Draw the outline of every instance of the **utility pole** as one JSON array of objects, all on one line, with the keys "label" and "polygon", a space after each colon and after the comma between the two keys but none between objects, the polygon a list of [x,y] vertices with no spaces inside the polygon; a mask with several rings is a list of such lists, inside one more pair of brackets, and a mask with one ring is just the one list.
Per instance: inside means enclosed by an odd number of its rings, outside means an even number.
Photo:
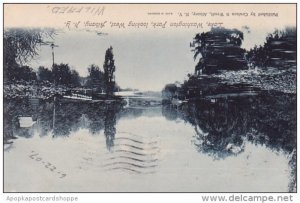
[{"label": "utility pole", "polygon": [[[52,42],[50,46],[51,46],[52,50],[52,70],[54,67],[54,47],[59,47]],[[54,78],[54,84],[56,87],[56,82]]]},{"label": "utility pole", "polygon": [[52,63],[53,61],[52,66],[53,68],[54,64],[54,47],[59,47],[53,43],[50,44],[52,45],[50,45],[52,49]]}]

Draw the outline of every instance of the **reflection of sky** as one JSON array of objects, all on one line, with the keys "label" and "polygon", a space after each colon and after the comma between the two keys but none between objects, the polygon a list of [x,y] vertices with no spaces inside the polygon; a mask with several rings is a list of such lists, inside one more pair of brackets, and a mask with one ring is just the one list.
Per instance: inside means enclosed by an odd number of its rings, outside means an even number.
[{"label": "reflection of sky", "polygon": [[[51,136],[42,137],[36,136],[30,139],[19,138],[14,144],[14,148],[4,155],[5,191],[57,191],[62,192],[73,191],[77,192],[132,191],[176,191],[217,192],[222,191],[245,192],[258,191],[286,192],[288,188],[289,176],[288,158],[282,152],[275,152],[261,145],[255,145],[247,142],[243,153],[223,159],[217,160],[206,154],[197,152],[192,142],[195,138],[193,126],[182,121],[176,122],[168,120],[159,115],[151,117],[141,116],[134,119],[121,118],[116,126],[117,130],[114,150],[108,153],[106,149],[105,137],[102,130],[99,135],[91,135],[87,129],[80,129],[67,138],[51,139]],[[147,169],[143,168],[131,167],[142,172],[154,171],[154,174],[137,174],[121,170],[107,170],[103,165],[113,162],[109,158],[116,158],[119,154],[145,160],[158,160],[144,165],[157,165],[156,167]],[[58,175],[50,171],[40,163],[28,157],[32,151],[38,152],[43,161],[49,162],[60,171],[67,173],[66,178],[60,180]],[[123,137],[127,137],[146,143],[157,142],[154,146],[159,149],[152,149],[150,145],[139,144],[135,142],[116,139]],[[140,156],[117,151],[118,149],[129,150],[140,153],[147,154],[147,156]],[[116,162],[132,162],[136,164],[142,164],[135,161],[117,158]],[[145,148],[142,150],[136,149],[123,145],[126,144],[134,145]],[[22,167],[15,167],[16,162],[22,164]]]},{"label": "reflection of sky", "polygon": [[[175,32],[171,33],[155,32],[125,33],[102,35],[100,36],[93,32],[80,31],[74,32],[67,31],[64,33],[59,33],[55,38],[55,42],[59,47],[55,47],[55,63],[68,63],[71,67],[75,69],[83,76],[88,75],[87,67],[92,64],[96,64],[102,68],[104,60],[105,51],[109,46],[113,46],[116,66],[116,80],[119,85],[124,88],[128,87],[137,88],[141,90],[161,90],[165,84],[177,81],[183,81],[188,73],[193,72],[196,63],[193,59],[193,54],[189,45],[193,38],[196,32],[195,31]],[[245,39],[242,46],[247,49],[251,48],[256,44],[263,44],[267,32],[271,32],[274,30],[251,30],[251,34],[245,34]],[[36,68],[39,66],[51,67],[52,63],[51,47],[41,47],[40,54],[35,61],[31,61],[31,65]]]}]

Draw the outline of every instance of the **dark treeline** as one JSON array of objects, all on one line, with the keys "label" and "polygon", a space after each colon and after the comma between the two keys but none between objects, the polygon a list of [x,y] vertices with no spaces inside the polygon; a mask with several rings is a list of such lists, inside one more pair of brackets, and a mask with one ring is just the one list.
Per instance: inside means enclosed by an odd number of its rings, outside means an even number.
[{"label": "dark treeline", "polygon": [[234,70],[246,68],[247,66],[246,62],[244,58],[245,50],[241,48],[242,40],[243,42],[244,37],[242,32],[236,29],[212,28],[211,31],[203,33],[196,34],[190,46],[194,48],[192,51],[194,52],[194,59],[198,58],[196,57],[201,56],[195,68],[195,74],[198,75],[202,73],[207,74],[214,73],[220,70]]},{"label": "dark treeline", "polygon": [[56,85],[64,85],[68,87],[77,87],[81,86],[80,81],[79,73],[75,70],[71,69],[68,64],[64,64],[63,63],[59,64],[54,64],[52,68],[50,69],[40,66],[36,74],[37,76],[37,81],[44,82],[42,81],[52,83]]},{"label": "dark treeline", "polygon": [[[276,79],[276,84],[269,78],[264,75],[251,75],[244,83],[232,81],[230,85],[225,81],[214,75],[223,74],[229,71],[237,71],[256,68],[267,71],[269,67],[278,70],[288,70],[295,69],[296,65],[296,28],[292,28],[288,27],[282,31],[276,30],[267,36],[264,44],[259,46],[254,47],[248,51],[241,47],[244,37],[243,32],[236,29],[228,29],[222,28],[213,28],[209,31],[196,34],[193,40],[190,44],[194,53],[194,60],[198,60],[194,73],[186,75],[189,77],[182,83],[167,84],[162,92],[165,101],[175,98],[181,100],[200,97],[207,95],[240,91],[247,91],[255,89],[253,86],[257,87],[262,84],[271,88],[281,89],[282,83],[290,84],[294,84],[294,81],[290,81],[294,73],[288,73],[272,77]],[[261,82],[257,85],[252,81]]]},{"label": "dark treeline", "polygon": [[296,65],[296,60],[297,42],[296,37],[297,39],[297,32],[296,28],[288,27],[284,30],[275,30],[274,33],[269,34],[266,38],[266,42],[262,45],[256,46],[248,51],[246,55],[246,58],[249,62],[251,66],[257,66],[261,67],[274,66],[278,68],[288,68],[292,66]]},{"label": "dark treeline", "polygon": [[39,47],[42,45],[51,45],[43,39],[47,38],[51,38],[55,35],[55,31],[52,29],[29,29],[11,28],[4,30],[3,43],[3,62],[4,82],[13,82],[23,80],[25,81],[36,80],[36,75],[32,68],[22,65],[31,60],[34,56],[38,55]]},{"label": "dark treeline", "polygon": [[274,32],[267,35],[265,43],[262,45],[254,47],[248,51],[241,48],[244,37],[243,32],[236,29],[216,28],[212,28],[211,31],[196,34],[190,46],[193,47],[194,57],[195,61],[199,55],[200,56],[197,64],[195,67],[195,74],[207,74],[216,73],[221,70],[239,70],[247,68],[250,66],[257,66],[262,67],[273,66],[286,68],[296,64],[296,47],[297,49],[296,38],[297,35],[296,28],[288,27],[283,30],[275,30]]},{"label": "dark treeline", "polygon": [[88,67],[88,69],[89,75],[86,82],[85,81],[85,86],[90,87],[88,88],[93,88],[93,87],[97,88],[98,91],[104,91],[103,87],[105,86],[104,79],[104,74],[102,70],[97,65],[93,64]]},{"label": "dark treeline", "polygon": [[46,68],[42,66],[39,67],[37,71],[33,70],[31,67],[27,66],[21,66],[17,65],[6,72],[5,78],[5,82],[11,84],[17,82],[33,82],[33,81],[41,83],[52,83],[56,85],[64,85],[68,87],[77,87],[81,86],[81,79],[78,72],[75,70],[71,69],[69,65],[61,63],[62,64],[54,64],[52,68]]},{"label": "dark treeline", "polygon": [[5,28],[3,42],[4,40],[4,80],[5,84],[10,84],[19,83],[48,85],[61,86],[71,88],[77,87],[92,88],[98,92],[104,92],[111,95],[118,87],[115,81],[114,73],[116,68],[114,61],[113,48],[109,47],[106,52],[103,65],[103,71],[97,65],[93,64],[87,67],[89,74],[87,77],[81,77],[77,71],[71,68],[69,64],[61,63],[59,64],[53,63],[51,67],[46,67],[40,66],[36,71],[31,67],[24,65],[38,55],[40,46],[49,46],[54,43],[46,40],[53,40],[56,33],[54,29],[31,29],[11,28],[6,30]]}]

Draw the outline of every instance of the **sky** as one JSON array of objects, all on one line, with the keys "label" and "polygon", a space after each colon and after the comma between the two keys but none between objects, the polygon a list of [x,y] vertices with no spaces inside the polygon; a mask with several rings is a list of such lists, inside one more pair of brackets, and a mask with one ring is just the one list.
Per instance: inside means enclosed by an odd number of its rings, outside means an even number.
[{"label": "sky", "polygon": [[[271,33],[277,28],[281,29],[286,26],[295,25],[295,5],[289,5],[218,5],[105,5],[104,15],[98,15],[88,13],[74,14],[61,14],[53,13],[55,5],[5,5],[4,14],[4,27],[11,27],[50,27],[59,28],[60,32],[55,36],[53,41],[59,47],[55,47],[55,63],[67,63],[82,76],[87,76],[88,65],[95,64],[102,68],[106,49],[113,47],[116,69],[116,82],[123,88],[136,88],[140,90],[146,90],[161,91],[166,84],[186,79],[188,73],[193,73],[197,61],[194,61],[190,45],[196,33],[208,31],[209,27],[205,26],[205,22],[223,22],[223,26],[227,28],[236,28],[244,31],[243,48],[249,49],[255,45],[263,44],[267,33]],[[107,21],[107,25],[111,22],[124,22],[128,24],[129,21],[142,22],[180,22],[203,22],[203,28],[180,28],[153,29],[129,28],[119,29],[108,26],[102,29],[87,29],[83,27],[79,29],[69,29],[64,26],[67,21],[75,22],[80,21],[82,26],[87,20],[91,22],[100,22]],[[280,16],[276,18],[268,17],[261,18],[253,17],[232,17],[228,18],[220,17],[206,18],[197,16],[187,17],[179,17],[179,12],[192,14],[194,11],[210,13],[210,11],[220,12],[278,12]],[[36,69],[40,66],[51,67],[52,63],[51,46],[42,46],[37,57],[32,60],[29,65]],[[156,11],[167,12],[172,12],[174,16],[152,16],[147,13]],[[243,28],[246,24],[251,29],[249,34]],[[98,35],[97,31],[107,33],[106,35]],[[97,9],[99,5],[92,5]]]},{"label": "sky", "polygon": [[[68,33],[62,33],[56,36],[55,44],[59,46],[54,49],[55,59],[55,63],[68,63],[74,69],[78,71],[81,76],[87,76],[88,72],[87,69],[90,64],[95,64],[102,68],[104,61],[105,51],[111,46],[113,47],[116,69],[115,75],[117,83],[123,88],[129,87],[144,90],[154,90],[158,91],[162,89],[165,84],[177,81],[182,81],[188,73],[193,72],[195,64],[189,43],[192,39],[194,35],[183,36],[181,35],[169,37],[169,36],[143,34],[139,33],[124,35],[121,36],[112,34],[104,35],[100,36],[94,33],[82,32],[70,32]],[[41,47],[40,52],[38,57],[31,61],[31,66],[36,68],[39,66],[51,67],[52,63],[51,46]]]},{"label": "sky", "polygon": [[[115,75],[117,83],[123,88],[136,88],[142,90],[151,90],[158,91],[162,90],[165,84],[171,83],[177,81],[182,81],[187,78],[187,73],[193,73],[196,62],[193,58],[193,53],[189,45],[196,33],[192,32],[186,32],[169,35],[144,33],[133,33],[120,35],[116,34],[98,35],[94,32],[76,31],[68,32],[58,33],[53,40],[58,47],[54,47],[55,63],[67,63],[82,76],[88,76],[87,68],[92,64],[96,64],[101,68],[103,67],[105,52],[111,45],[113,47],[116,69]],[[35,70],[40,66],[51,68],[52,64],[52,55],[50,46],[42,46],[39,51],[39,55],[29,63]],[[253,47],[254,45],[263,43],[266,32],[261,37],[251,42],[254,34],[249,34],[245,35],[245,48]]]}]

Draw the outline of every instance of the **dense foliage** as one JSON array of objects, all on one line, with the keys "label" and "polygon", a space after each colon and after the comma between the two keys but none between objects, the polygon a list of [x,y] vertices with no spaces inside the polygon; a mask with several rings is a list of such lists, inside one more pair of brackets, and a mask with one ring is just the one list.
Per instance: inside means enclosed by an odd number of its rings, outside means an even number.
[{"label": "dense foliage", "polygon": [[115,66],[114,61],[113,48],[111,47],[106,50],[105,59],[103,67],[104,71],[105,84],[106,88],[106,93],[110,95],[111,94],[112,94],[114,89],[115,83],[114,78]]},{"label": "dense foliage", "polygon": [[272,66],[279,68],[285,69],[296,65],[297,37],[297,33],[296,28],[287,27],[286,29],[281,31],[277,30],[270,34],[266,37],[266,42],[262,45],[254,47],[248,51],[246,57],[248,61],[251,66],[265,67]]},{"label": "dense foliage", "polygon": [[242,40],[243,42],[244,37],[242,32],[236,29],[227,29],[220,27],[222,28],[213,28],[208,32],[204,32],[196,34],[190,46],[194,48],[192,51],[194,52],[194,59],[196,60],[198,56],[201,56],[195,68],[195,74],[199,75],[202,73],[209,74],[218,72],[220,70],[236,70],[248,67],[244,58],[245,50],[241,48]]},{"label": "dense foliage", "polygon": [[58,64],[53,63],[51,67],[52,68],[41,66],[36,71],[27,65],[29,61],[39,54],[39,48],[44,45],[49,46],[53,45],[53,38],[56,33],[54,29],[36,29],[14,28],[9,28],[4,30],[4,36],[3,40],[4,46],[4,81],[8,84],[34,84],[32,83],[51,84],[57,86],[72,87],[85,87],[93,90],[97,93],[105,92],[110,95],[117,89],[117,86],[114,79],[115,66],[114,61],[113,48],[111,47],[106,50],[104,63],[102,71],[98,66],[93,64],[88,67],[88,71],[89,75],[86,77],[80,77],[78,72],[74,70],[67,64],[62,63]]},{"label": "dense foliage", "polygon": [[[4,77],[5,81],[25,80],[26,81],[33,79],[33,70],[27,66],[23,65],[38,54],[38,50],[41,45],[48,45],[51,43],[45,40],[48,38],[52,38],[55,33],[55,29],[32,29],[10,28],[4,30],[3,43],[3,49],[4,51],[3,56],[4,68],[3,66],[4,72]],[[32,75],[29,78],[28,75]]]}]

